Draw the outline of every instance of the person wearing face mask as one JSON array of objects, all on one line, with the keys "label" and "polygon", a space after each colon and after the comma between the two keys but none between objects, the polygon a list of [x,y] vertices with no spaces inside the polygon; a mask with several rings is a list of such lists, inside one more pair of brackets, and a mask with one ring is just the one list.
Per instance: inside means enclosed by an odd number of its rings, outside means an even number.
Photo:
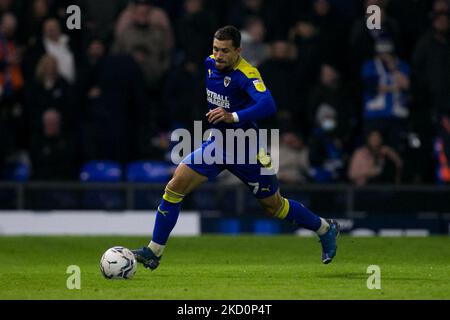
[{"label": "person wearing face mask", "polygon": [[368,136],[366,144],[355,151],[351,159],[348,174],[349,179],[356,185],[361,186],[368,184],[395,183],[400,183],[402,174],[403,162],[397,152],[383,143],[383,137],[379,131],[371,131]]},{"label": "person wearing face mask", "polygon": [[356,119],[356,113],[351,92],[349,87],[345,84],[337,67],[332,63],[326,62],[321,65],[320,74],[318,81],[309,94],[307,108],[307,117],[308,121],[307,126],[308,130],[312,129],[311,127],[315,122],[314,118],[319,107],[323,105],[328,105],[337,110],[339,110],[337,117],[339,135],[343,140],[346,146],[350,140],[354,139],[352,132],[355,127]]},{"label": "person wearing face mask", "polygon": [[318,109],[316,116],[316,127],[313,131],[310,141],[310,154],[309,158],[311,166],[310,174],[314,181],[318,183],[328,183],[337,182],[341,180],[343,176],[344,162],[345,157],[343,147],[343,143],[336,130],[338,126],[337,113],[335,109],[329,105],[323,104]]}]

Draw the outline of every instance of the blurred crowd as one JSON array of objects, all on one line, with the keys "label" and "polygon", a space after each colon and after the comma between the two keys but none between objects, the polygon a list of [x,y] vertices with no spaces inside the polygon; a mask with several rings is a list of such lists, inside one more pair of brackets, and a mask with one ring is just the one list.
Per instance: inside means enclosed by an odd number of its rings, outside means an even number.
[{"label": "blurred crowd", "polygon": [[[212,37],[217,28],[231,23],[242,31],[243,56],[259,69],[277,104],[277,116],[261,123],[264,127],[280,128],[280,180],[285,183],[353,183],[359,185],[374,183],[450,183],[450,63],[449,0],[216,0],[0,0],[0,179],[8,180],[10,170],[16,163],[26,163],[31,169],[31,179],[42,181],[78,180],[80,166],[91,160],[112,160],[125,164],[135,160],[166,160],[171,147],[169,136],[175,128],[192,128],[193,120],[205,120],[204,61],[211,52]],[[81,30],[68,30],[66,7],[75,3],[81,7]],[[366,7],[377,4],[381,9],[381,29],[370,30],[366,24]]]}]

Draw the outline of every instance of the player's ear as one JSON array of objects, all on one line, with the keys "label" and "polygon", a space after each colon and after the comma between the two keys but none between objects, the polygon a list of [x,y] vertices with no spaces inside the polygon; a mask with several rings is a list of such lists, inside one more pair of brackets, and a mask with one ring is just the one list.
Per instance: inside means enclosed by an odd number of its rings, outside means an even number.
[{"label": "player's ear", "polygon": [[240,47],[236,49],[236,52],[239,54],[243,53],[242,52],[242,48]]}]

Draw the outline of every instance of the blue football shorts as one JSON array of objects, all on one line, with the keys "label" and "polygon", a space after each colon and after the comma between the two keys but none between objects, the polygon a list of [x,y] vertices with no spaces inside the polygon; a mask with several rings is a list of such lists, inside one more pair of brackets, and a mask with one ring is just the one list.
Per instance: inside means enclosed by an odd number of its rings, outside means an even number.
[{"label": "blue football shorts", "polygon": [[[247,186],[257,199],[265,199],[275,194],[279,189],[279,184],[278,179],[275,173],[270,174],[270,161],[267,155],[265,156],[265,160],[263,161],[259,159],[252,164],[249,160],[244,164],[238,164],[236,160],[232,163],[229,161],[225,161],[229,158],[224,151],[221,153],[222,163],[211,163],[212,161],[205,161],[204,155],[205,153],[205,148],[209,147],[209,150],[213,149],[214,141],[208,140],[199,148],[186,157],[182,162],[196,172],[208,178],[209,181],[214,180],[222,171],[227,170],[229,171],[243,182]],[[265,170],[266,174],[262,174],[264,168]],[[249,153],[247,149],[244,153]],[[248,158],[248,154],[244,156]]]}]

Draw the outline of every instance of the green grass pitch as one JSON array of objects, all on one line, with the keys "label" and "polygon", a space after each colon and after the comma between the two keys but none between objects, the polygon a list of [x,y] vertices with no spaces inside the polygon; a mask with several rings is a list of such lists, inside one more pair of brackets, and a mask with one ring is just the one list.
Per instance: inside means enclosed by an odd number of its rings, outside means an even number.
[{"label": "green grass pitch", "polygon": [[[214,300],[241,299],[287,300],[316,299],[450,299],[450,237],[410,238],[356,238],[341,236],[338,243],[338,255],[330,265],[322,265],[320,259],[320,245],[315,238],[303,238],[292,236],[238,236],[204,236],[200,237],[171,237],[160,267],[153,273],[139,266],[133,280],[105,280],[99,270],[99,260],[104,251],[110,247],[120,245],[130,248],[138,247],[147,242],[147,238],[127,237],[0,237],[0,299],[150,299],[159,300],[210,299]],[[69,265],[78,265],[81,269],[81,290],[68,290],[65,283],[70,275],[65,273]],[[381,269],[381,290],[371,290],[367,289],[367,269],[369,265],[378,265]]]}]

